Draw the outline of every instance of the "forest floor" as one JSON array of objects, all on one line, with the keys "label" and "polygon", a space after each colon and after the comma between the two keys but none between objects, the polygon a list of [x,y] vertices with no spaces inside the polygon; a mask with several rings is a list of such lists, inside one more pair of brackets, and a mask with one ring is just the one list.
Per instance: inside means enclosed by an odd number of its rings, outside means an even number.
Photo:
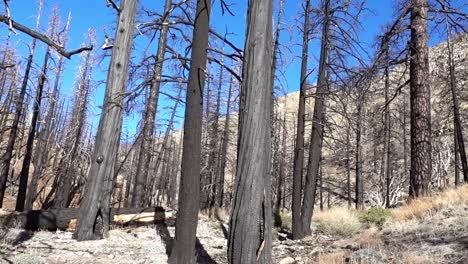
[{"label": "forest floor", "polygon": [[[432,198],[392,211],[391,216],[377,226],[373,224],[364,224],[358,217],[357,212],[343,208],[334,209],[317,212],[314,218],[313,235],[298,241],[289,240],[286,233],[274,231],[275,238],[273,245],[273,263],[287,264],[314,263],[332,264],[345,263],[397,263],[408,264],[453,263],[468,263],[468,187],[461,190],[452,192],[449,198]],[[94,241],[79,242],[71,238],[73,233],[64,231],[51,232],[45,231],[31,232],[15,228],[0,229],[0,263],[84,263],[167,263],[167,251],[174,235],[174,228],[163,225],[152,225],[126,228],[116,227],[111,230],[108,238]],[[227,221],[213,220],[201,214],[197,231],[197,263],[227,263],[226,256],[227,241],[225,237]],[[284,217],[284,227],[288,226],[288,217]],[[376,216],[368,218],[372,222]]]}]

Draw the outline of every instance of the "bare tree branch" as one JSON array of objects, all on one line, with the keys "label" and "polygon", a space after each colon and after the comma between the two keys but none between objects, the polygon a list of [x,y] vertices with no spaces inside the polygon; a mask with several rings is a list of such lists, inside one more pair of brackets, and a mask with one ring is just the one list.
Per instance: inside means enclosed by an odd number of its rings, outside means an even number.
[{"label": "bare tree branch", "polygon": [[89,51],[93,49],[93,46],[87,47],[83,47],[76,50],[70,51],[66,51],[62,45],[58,44],[52,40],[47,36],[31,29],[25,26],[14,21],[8,17],[4,15],[0,15],[0,21],[10,26],[10,25],[14,28],[34,38],[38,39],[56,50],[60,54],[68,59],[69,59],[74,55],[80,53],[84,51]]}]

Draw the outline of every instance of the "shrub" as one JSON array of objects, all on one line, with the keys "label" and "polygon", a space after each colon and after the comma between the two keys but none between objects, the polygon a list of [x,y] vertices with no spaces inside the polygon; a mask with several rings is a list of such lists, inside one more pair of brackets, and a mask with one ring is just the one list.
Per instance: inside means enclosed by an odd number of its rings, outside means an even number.
[{"label": "shrub", "polygon": [[334,208],[320,212],[317,212],[313,219],[317,222],[316,229],[320,232],[329,235],[335,235],[348,237],[353,235],[357,233],[362,230],[362,226],[356,214],[356,213],[345,208]]},{"label": "shrub", "polygon": [[379,227],[380,227],[384,224],[387,219],[391,214],[389,210],[382,208],[371,208],[369,209],[364,211],[360,213],[358,217],[360,222],[368,226],[372,225],[373,224]]}]

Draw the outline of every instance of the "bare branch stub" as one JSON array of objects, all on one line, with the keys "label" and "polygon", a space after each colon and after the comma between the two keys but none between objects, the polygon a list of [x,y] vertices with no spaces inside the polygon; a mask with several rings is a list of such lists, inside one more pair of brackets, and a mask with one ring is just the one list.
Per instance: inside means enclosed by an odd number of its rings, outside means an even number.
[{"label": "bare branch stub", "polygon": [[113,0],[106,0],[106,5],[107,7],[111,7],[116,10],[119,15],[121,11],[120,9],[115,3]]},{"label": "bare branch stub", "polygon": [[0,21],[26,34],[43,42],[49,46],[53,48],[60,54],[68,59],[70,59],[73,55],[78,54],[84,51],[89,51],[93,49],[93,46],[88,47],[84,47],[74,50],[70,51],[66,51],[63,46],[57,43],[52,40],[47,36],[29,28],[12,20],[12,19],[4,15],[0,15]]}]

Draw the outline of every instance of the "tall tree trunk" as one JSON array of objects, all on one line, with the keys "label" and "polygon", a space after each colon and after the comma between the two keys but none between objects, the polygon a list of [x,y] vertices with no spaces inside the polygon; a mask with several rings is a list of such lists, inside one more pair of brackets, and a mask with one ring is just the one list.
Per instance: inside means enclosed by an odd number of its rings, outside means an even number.
[{"label": "tall tree trunk", "polygon": [[351,129],[350,124],[348,119],[347,123],[346,132],[346,167],[347,187],[347,192],[348,208],[352,208],[352,204],[351,185],[351,152],[350,147],[351,143],[350,141],[351,133]]},{"label": "tall tree trunk", "polygon": [[151,86],[145,108],[142,132],[142,137],[141,141],[134,186],[132,200],[132,207],[140,207],[144,206],[145,187],[147,182],[148,172],[151,156],[151,149],[153,145],[153,138],[156,114],[157,110],[163,65],[167,39],[167,34],[169,30],[169,25],[168,21],[171,9],[172,0],[165,0],[164,12],[163,14],[161,30],[159,39],[153,78],[151,82]]},{"label": "tall tree trunk", "polygon": [[304,237],[301,219],[302,191],[303,176],[304,152],[305,116],[305,94],[307,86],[307,67],[308,57],[310,13],[310,0],[306,0],[304,13],[303,38],[300,84],[300,89],[298,111],[295,142],[293,169],[293,182],[292,205],[292,231],[293,239],[300,239]]},{"label": "tall tree trunk", "polygon": [[271,121],[270,117],[271,109],[272,69],[264,65],[272,65],[272,0],[259,0],[257,1],[249,1],[247,21],[247,33],[245,45],[244,66],[243,72],[244,80],[241,92],[240,126],[237,167],[235,182],[236,187],[232,204],[228,244],[228,262],[232,264],[253,263],[271,263],[271,215],[270,142]]},{"label": "tall tree trunk", "polygon": [[217,188],[216,197],[216,207],[220,208],[223,207],[224,195],[224,188],[225,174],[227,159],[227,153],[229,140],[230,118],[230,109],[232,94],[233,78],[231,75],[230,82],[228,92],[228,97],[226,107],[226,113],[223,133],[222,140],[220,164],[220,175],[218,180],[216,190]]},{"label": "tall tree trunk", "polygon": [[[456,139],[455,144],[458,144],[457,150],[459,155],[460,161],[462,165],[463,181],[468,183],[468,166],[466,153],[465,148],[463,132],[461,120],[460,115],[460,105],[458,100],[456,83],[455,68],[453,57],[453,50],[451,46],[451,42],[449,36],[447,39],[448,60],[449,70],[449,86],[451,91],[453,108],[454,122],[454,126]],[[457,156],[457,153],[454,154]]]},{"label": "tall tree trunk", "polygon": [[459,162],[459,157],[458,142],[457,129],[455,128],[456,124],[455,120],[454,122],[454,175],[455,173],[454,185],[457,186],[460,184]]},{"label": "tall tree trunk", "polygon": [[411,0],[411,31],[410,54],[410,79],[411,123],[411,156],[410,187],[409,194],[410,198],[424,196],[428,194],[432,168],[431,141],[431,93],[429,85],[428,36],[427,28],[428,12],[428,5],[427,0]]},{"label": "tall tree trunk", "polygon": [[50,48],[47,48],[45,55],[43,64],[39,78],[38,83],[35,100],[34,102],[31,123],[28,135],[25,152],[23,160],[22,168],[20,174],[20,180],[15,210],[20,212],[24,210],[26,199],[26,194],[28,182],[30,165],[33,151],[34,140],[35,140],[37,122],[39,117],[42,99],[43,90],[47,77],[48,61],[50,57]]},{"label": "tall tree trunk", "polygon": [[[121,4],[116,33],[107,80],[103,109],[98,127],[94,151],[83,198],[79,211],[77,227],[73,237],[79,240],[89,240],[95,238],[95,236],[107,235],[109,210],[110,194],[108,189],[112,184],[119,144],[122,120],[123,100],[126,89],[128,76],[128,69],[133,39],[134,22],[137,8],[137,0],[122,0]],[[97,219],[101,218],[103,222],[103,230],[98,230]]]},{"label": "tall tree trunk", "polygon": [[175,235],[174,246],[168,262],[172,264],[189,264],[195,262],[194,255],[198,215],[200,200],[200,184],[201,140],[203,113],[203,94],[205,79],[207,55],[209,24],[209,20],[211,8],[211,1],[197,0],[197,4],[192,42],[191,64],[187,89],[184,125],[184,133],[180,183],[178,206]]},{"label": "tall tree trunk", "polygon": [[[158,189],[154,187],[156,185],[152,183],[157,183],[157,174],[164,155],[168,147],[167,144],[170,138],[173,131],[173,126],[181,96],[182,91],[182,87],[179,87],[178,95],[177,95],[174,106],[172,110],[166,130],[164,134],[163,140],[160,150],[158,151],[158,155],[154,167],[154,176],[152,182],[151,182],[147,182],[147,186],[151,186],[149,191],[148,189],[148,194],[146,198],[147,203],[151,203],[150,202],[155,193]],[[161,177],[163,176],[161,173]]]},{"label": "tall tree trunk", "polygon": [[284,113],[282,123],[282,132],[281,145],[279,170],[277,178],[276,195],[276,199],[273,213],[274,217],[274,223],[275,227],[282,227],[281,210],[281,203],[283,199],[283,188],[285,176],[286,158],[286,146],[287,133],[286,116]]},{"label": "tall tree trunk", "polygon": [[314,208],[318,171],[320,164],[320,159],[321,155],[323,138],[325,115],[325,94],[328,90],[327,71],[327,61],[329,45],[329,38],[330,12],[330,0],[325,0],[324,7],[324,18],[322,31],[321,50],[319,66],[319,74],[314,103],[314,109],[312,125],[312,129],[309,150],[309,154],[305,184],[304,189],[304,194],[301,211],[302,232],[302,236],[311,234],[310,226]]},{"label": "tall tree trunk", "polygon": [[390,150],[390,136],[391,138],[390,131],[390,112],[389,89],[390,84],[389,79],[389,70],[387,65],[384,71],[384,79],[385,77],[384,86],[385,109],[384,118],[384,145],[383,170],[385,177],[386,186],[385,191],[386,189],[385,196],[385,205],[388,209],[391,205],[390,196],[391,178],[390,171],[391,173]]},{"label": "tall tree trunk", "polygon": [[216,97],[215,113],[214,113],[212,125],[210,131],[210,140],[209,144],[210,148],[208,163],[209,181],[209,188],[208,199],[207,204],[210,209],[215,206],[215,200],[217,189],[216,190],[219,174],[219,163],[217,162],[219,155],[219,120],[221,99],[221,95],[223,76],[223,66],[220,66],[219,79],[218,87]]},{"label": "tall tree trunk", "polygon": [[362,118],[363,120],[362,111],[362,107],[363,101],[362,103],[363,97],[359,96],[357,108],[357,113],[356,136],[356,140],[355,163],[355,178],[356,176],[355,185],[355,192],[356,198],[355,202],[357,210],[363,209],[364,205],[364,182],[362,172],[362,145],[361,141],[362,131]]},{"label": "tall tree trunk", "polygon": [[[3,201],[5,193],[8,176],[10,169],[10,164],[13,157],[13,152],[15,144],[17,140],[19,124],[23,111],[23,106],[28,84],[30,72],[31,72],[34,54],[37,40],[34,37],[30,48],[30,53],[28,57],[24,75],[22,83],[19,94],[16,99],[15,106],[15,111],[12,124],[9,135],[5,152],[2,157],[2,161],[0,175],[0,209],[3,205]],[[36,24],[36,29],[38,29],[40,20],[41,12],[42,5],[40,5],[37,17]]]}]

